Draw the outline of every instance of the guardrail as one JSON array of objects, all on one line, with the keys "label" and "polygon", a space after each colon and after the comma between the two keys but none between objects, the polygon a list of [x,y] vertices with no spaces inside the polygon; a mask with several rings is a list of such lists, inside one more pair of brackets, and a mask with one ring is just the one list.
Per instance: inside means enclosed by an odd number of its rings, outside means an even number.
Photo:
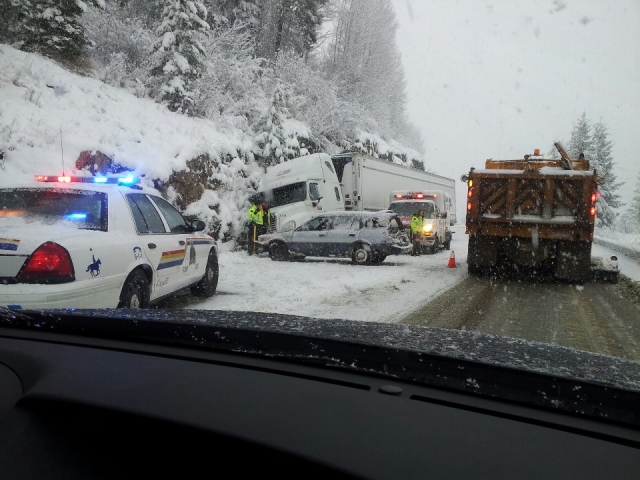
[{"label": "guardrail", "polygon": [[636,260],[640,261],[640,250],[629,246],[623,245],[617,242],[602,238],[594,235],[594,243],[601,245],[623,254],[627,256]]}]

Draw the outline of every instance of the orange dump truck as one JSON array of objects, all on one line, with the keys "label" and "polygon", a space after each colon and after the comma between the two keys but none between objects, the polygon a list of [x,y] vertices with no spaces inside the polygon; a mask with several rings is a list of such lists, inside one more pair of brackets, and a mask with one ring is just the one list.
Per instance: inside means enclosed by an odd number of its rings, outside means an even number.
[{"label": "orange dump truck", "polygon": [[597,185],[598,177],[585,158],[570,159],[560,144],[556,143],[556,147],[561,155],[561,159],[543,159],[537,149],[533,155],[525,155],[523,159],[511,160],[487,160],[483,170],[471,168],[469,175],[461,177],[468,185],[467,200],[466,230],[469,235],[468,256],[469,274],[475,274],[488,267],[496,269],[507,267],[519,269],[526,268],[534,272],[543,268],[552,270],[557,278],[581,282],[590,278],[591,249],[596,211]]}]

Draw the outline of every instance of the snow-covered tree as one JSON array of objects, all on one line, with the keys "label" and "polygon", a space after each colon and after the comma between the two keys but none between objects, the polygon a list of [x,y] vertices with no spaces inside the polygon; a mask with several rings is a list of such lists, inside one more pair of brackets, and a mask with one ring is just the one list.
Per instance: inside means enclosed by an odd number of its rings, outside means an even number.
[{"label": "snow-covered tree", "polygon": [[253,151],[259,162],[265,165],[272,165],[283,162],[300,155],[300,146],[298,140],[285,128],[285,123],[289,115],[287,104],[289,95],[284,85],[279,83],[275,86],[270,105],[259,125],[257,129],[258,133],[255,138]]},{"label": "snow-covered tree", "polygon": [[291,51],[299,55],[304,56],[310,51],[317,41],[317,33],[322,23],[321,8],[328,0],[263,0],[259,3],[260,9],[257,44],[257,55],[270,60],[277,58],[280,52]]},{"label": "snow-covered tree", "polygon": [[357,102],[367,110],[379,126],[379,132],[389,137],[398,138],[407,134],[407,120],[405,110],[405,83],[400,54],[396,44],[396,34],[398,27],[393,6],[390,0],[335,0],[330,7],[329,16],[332,27],[330,33],[330,43],[325,53],[325,68],[327,76],[334,79],[338,85],[340,96]]},{"label": "snow-covered tree", "polygon": [[608,137],[607,126],[600,122],[593,125],[591,150],[587,154],[591,162],[591,166],[596,169],[599,179],[598,179],[600,195],[598,201],[598,220],[601,225],[606,226],[610,226],[613,222],[617,214],[612,210],[621,206],[620,195],[617,193],[622,183],[616,181],[616,176],[614,172],[614,162],[611,154],[612,144]]},{"label": "snow-covered tree", "polygon": [[250,127],[259,121],[270,99],[265,93],[266,78],[264,70],[261,65],[261,60],[254,57],[254,39],[245,25],[239,22],[235,22],[226,28],[217,29],[202,42],[206,55],[202,76],[193,83],[195,114],[200,117],[222,120],[222,115],[232,120],[234,124],[248,133],[252,131]]},{"label": "snow-covered tree", "polygon": [[159,54],[158,62],[154,70],[155,74],[163,80],[160,89],[160,98],[166,102],[170,110],[192,115],[194,110],[193,99],[193,94],[189,87],[193,81],[200,77],[203,69],[203,58],[205,53],[199,37],[202,33],[210,31],[210,25],[206,22],[207,14],[207,9],[201,2],[188,0],[166,0],[162,22],[156,31],[158,35],[154,48]]},{"label": "snow-covered tree", "polygon": [[124,6],[114,2],[108,2],[105,9],[90,9],[82,16],[81,20],[86,32],[87,36],[95,46],[90,53],[95,63],[102,66],[97,72],[99,78],[108,84],[129,89],[133,93],[141,97],[147,96],[147,84],[151,83],[150,72],[153,65],[149,52],[152,50],[155,39],[155,35],[144,18],[136,14],[137,10],[128,4]]},{"label": "snow-covered tree", "polygon": [[636,228],[635,233],[640,232],[640,173],[639,173],[635,182],[635,193],[630,205],[629,209],[630,219],[632,223]]},{"label": "snow-covered tree", "polygon": [[567,147],[567,152],[571,158],[579,158],[581,154],[586,156],[590,153],[592,142],[591,125],[589,121],[586,117],[586,113],[584,111],[574,126],[569,143]]},{"label": "snow-covered tree", "polygon": [[75,61],[81,56],[88,44],[84,29],[79,20],[81,15],[87,10],[87,3],[105,8],[104,0],[12,0],[13,21],[10,27],[10,32],[12,40],[16,46],[25,51],[37,52],[47,56],[68,61]]}]

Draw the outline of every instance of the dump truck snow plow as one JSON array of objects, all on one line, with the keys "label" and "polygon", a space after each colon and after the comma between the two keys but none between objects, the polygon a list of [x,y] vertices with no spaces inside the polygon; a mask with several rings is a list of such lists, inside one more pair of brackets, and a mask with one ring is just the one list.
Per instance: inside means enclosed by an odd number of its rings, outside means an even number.
[{"label": "dump truck snow plow", "polygon": [[518,269],[551,269],[557,278],[571,281],[584,282],[591,278],[591,250],[596,212],[597,184],[597,173],[589,168],[589,161],[583,158],[570,159],[560,144],[556,143],[561,159],[543,159],[537,150],[533,155],[525,155],[523,159],[511,160],[487,160],[483,170],[473,169],[462,178],[468,185],[466,228],[469,238],[468,267],[471,274],[477,273],[484,268],[499,269],[509,266]]}]

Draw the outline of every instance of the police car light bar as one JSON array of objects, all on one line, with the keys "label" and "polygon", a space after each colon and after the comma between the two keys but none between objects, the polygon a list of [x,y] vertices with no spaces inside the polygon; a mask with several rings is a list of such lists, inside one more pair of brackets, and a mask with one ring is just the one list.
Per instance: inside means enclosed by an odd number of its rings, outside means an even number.
[{"label": "police car light bar", "polygon": [[34,177],[36,182],[46,182],[50,183],[54,182],[63,183],[85,183],[108,184],[133,185],[138,183],[138,178],[132,175],[128,175],[124,177],[108,177],[104,176],[92,177],[72,176],[36,175]]}]

